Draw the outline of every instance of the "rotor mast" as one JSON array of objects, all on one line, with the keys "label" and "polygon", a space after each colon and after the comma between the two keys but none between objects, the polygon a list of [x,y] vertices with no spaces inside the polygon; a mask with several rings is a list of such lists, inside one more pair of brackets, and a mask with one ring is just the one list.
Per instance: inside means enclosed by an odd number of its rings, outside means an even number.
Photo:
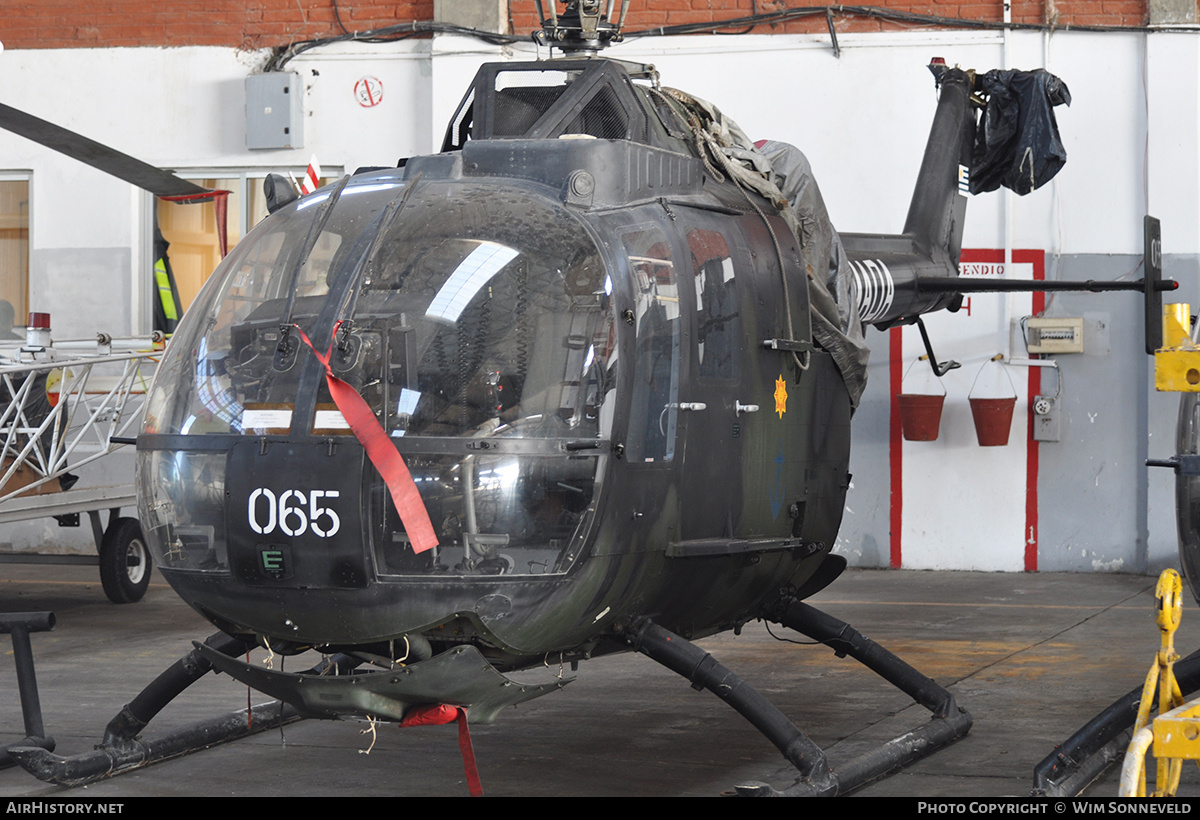
[{"label": "rotor mast", "polygon": [[558,0],[548,0],[548,16],[541,0],[535,0],[542,27],[541,31],[534,32],[533,37],[536,42],[574,54],[594,55],[607,46],[622,41],[622,30],[628,9],[628,0],[620,0],[619,12],[614,23],[614,11],[617,5],[617,0],[567,0],[567,6],[560,16],[556,8]]}]

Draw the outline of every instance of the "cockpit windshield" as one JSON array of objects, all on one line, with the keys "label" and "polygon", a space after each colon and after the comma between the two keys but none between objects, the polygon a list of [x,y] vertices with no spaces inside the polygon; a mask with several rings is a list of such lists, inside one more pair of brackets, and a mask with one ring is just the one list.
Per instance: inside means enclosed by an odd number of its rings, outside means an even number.
[{"label": "cockpit windshield", "polygon": [[[330,362],[336,376],[360,390],[391,437],[492,435],[600,437],[600,412],[615,351],[605,267],[587,231],[570,215],[518,190],[428,184],[409,200],[377,237],[372,233],[388,202],[403,194],[402,185],[378,186],[362,194],[349,187],[315,238],[308,236],[321,202],[270,221],[270,230],[250,235],[224,265],[218,282],[207,287],[175,341],[196,350],[196,356],[177,361],[174,396],[158,396],[149,423],[157,433],[178,434],[295,432],[297,413],[313,413],[304,432],[338,430],[327,387],[320,385],[315,408],[299,406],[298,340],[282,355],[281,336],[303,330],[322,353],[334,340],[314,337],[324,315],[342,322]],[[307,241],[311,248],[303,261],[298,257]]]},{"label": "cockpit windshield", "polygon": [[[181,324],[148,402],[147,433],[189,437],[232,436],[354,442],[354,434],[330,392],[324,373],[304,360],[327,350],[332,374],[358,391],[407,463],[441,543],[432,553],[414,554],[382,480],[366,463],[360,492],[354,491],[379,577],[457,571],[473,574],[538,574],[565,571],[592,505],[602,441],[610,437],[617,348],[609,279],[599,252],[587,229],[558,203],[520,188],[438,180],[425,183],[355,183],[333,193],[322,191],[266,221],[228,257]],[[163,546],[164,568],[218,570],[228,565],[240,529],[259,534],[274,520],[271,499],[302,488],[239,485],[244,448],[232,448],[224,487],[205,490],[172,482],[180,496],[161,506],[192,522],[229,520],[228,549],[222,527],[209,528],[203,557],[190,556],[176,536],[173,550]],[[209,463],[220,455],[155,456],[163,469],[178,469],[180,459]],[[338,487],[339,521],[349,522],[350,489]],[[229,500],[240,491],[255,502]]]},{"label": "cockpit windshield", "polygon": [[353,334],[360,334],[378,363],[365,369],[386,377],[357,384],[385,409],[386,427],[392,435],[458,436],[489,435],[501,430],[507,435],[593,437],[599,435],[599,410],[606,387],[606,362],[614,354],[603,265],[589,239],[555,230],[550,218],[536,226],[539,216],[507,207],[507,217],[527,221],[528,238],[540,233],[539,241],[520,240],[508,230],[467,238],[444,229],[473,219],[466,212],[483,209],[478,203],[462,203],[432,221],[428,228],[409,226],[385,240],[378,265],[368,272],[355,306]]}]

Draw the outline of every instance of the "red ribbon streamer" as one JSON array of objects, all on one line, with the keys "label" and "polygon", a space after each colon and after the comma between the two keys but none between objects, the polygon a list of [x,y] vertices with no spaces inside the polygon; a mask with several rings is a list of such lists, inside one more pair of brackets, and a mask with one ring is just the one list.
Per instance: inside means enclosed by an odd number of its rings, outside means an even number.
[{"label": "red ribbon streamer", "polygon": [[409,710],[399,724],[400,727],[439,725],[447,724],[457,719],[459,730],[459,743],[464,765],[464,771],[471,795],[477,797],[483,794],[468,727],[466,710],[461,707],[442,704],[416,705]]},{"label": "red ribbon streamer", "polygon": [[[384,480],[413,549],[418,554],[437,546],[438,540],[424,503],[404,461],[367,403],[352,386],[333,375],[330,363],[333,341],[324,355],[318,352],[299,325],[293,325],[304,342],[325,367],[327,383],[333,400],[352,431],[364,448],[369,459]],[[341,324],[340,320],[334,327],[334,339]]]}]

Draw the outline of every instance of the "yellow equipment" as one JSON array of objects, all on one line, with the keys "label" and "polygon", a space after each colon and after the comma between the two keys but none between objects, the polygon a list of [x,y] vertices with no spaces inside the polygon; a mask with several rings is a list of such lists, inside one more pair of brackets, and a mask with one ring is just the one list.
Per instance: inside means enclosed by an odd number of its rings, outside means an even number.
[{"label": "yellow equipment", "polygon": [[[1120,780],[1120,797],[1174,797],[1179,785],[1183,760],[1200,760],[1200,701],[1185,703],[1174,674],[1174,663],[1180,658],[1174,647],[1174,634],[1180,624],[1182,608],[1180,599],[1182,585],[1179,573],[1171,568],[1161,573],[1156,590],[1157,622],[1161,635],[1161,646],[1146,677],[1132,739],[1126,754]],[[1152,745],[1157,764],[1155,791],[1148,795],[1146,790],[1145,757]],[[1149,717],[1157,687],[1158,695],[1158,715],[1151,724]]]},{"label": "yellow equipment", "polygon": [[1163,327],[1163,346],[1155,351],[1155,386],[1159,392],[1200,392],[1200,346],[1191,340],[1190,306],[1186,303],[1164,304]]}]

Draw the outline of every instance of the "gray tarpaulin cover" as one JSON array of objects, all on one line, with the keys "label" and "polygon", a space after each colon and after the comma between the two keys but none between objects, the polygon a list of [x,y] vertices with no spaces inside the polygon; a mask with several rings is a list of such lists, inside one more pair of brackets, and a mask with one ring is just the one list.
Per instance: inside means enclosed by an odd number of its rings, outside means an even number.
[{"label": "gray tarpaulin cover", "polygon": [[[741,129],[711,104],[671,88],[663,91],[686,108],[696,141],[704,146],[714,163],[746,189],[755,190],[777,206],[799,241],[806,265],[813,339],[833,357],[845,382],[853,407],[857,407],[866,383],[867,349],[849,266],[840,238],[831,223],[809,163],[803,153],[787,143],[768,141],[753,144]],[[970,179],[971,193],[994,190],[1002,184],[1023,195],[1049,181],[1066,162],[1066,153],[1059,135],[1053,107],[1071,100],[1067,86],[1058,78],[1040,69],[1035,71],[993,70],[983,75],[977,88],[988,99],[985,113],[978,123]]]},{"label": "gray tarpaulin cover", "polygon": [[839,368],[851,397],[853,407],[857,407],[866,383],[866,370],[869,354],[851,275],[841,240],[831,224],[824,202],[808,161],[803,152],[789,144],[770,140],[759,143],[759,151],[770,161],[774,182],[787,199],[799,226],[798,235],[809,277],[813,332],[822,347],[832,355]]},{"label": "gray tarpaulin cover", "polygon": [[775,141],[752,142],[742,130],[710,103],[675,89],[662,89],[668,96],[687,107],[693,129],[725,171],[744,187],[755,190],[777,206],[797,237],[805,261],[814,340],[832,356],[846,385],[852,407],[856,408],[866,385],[866,368],[869,354],[848,264],[839,236],[833,228],[807,158],[795,146]]}]

